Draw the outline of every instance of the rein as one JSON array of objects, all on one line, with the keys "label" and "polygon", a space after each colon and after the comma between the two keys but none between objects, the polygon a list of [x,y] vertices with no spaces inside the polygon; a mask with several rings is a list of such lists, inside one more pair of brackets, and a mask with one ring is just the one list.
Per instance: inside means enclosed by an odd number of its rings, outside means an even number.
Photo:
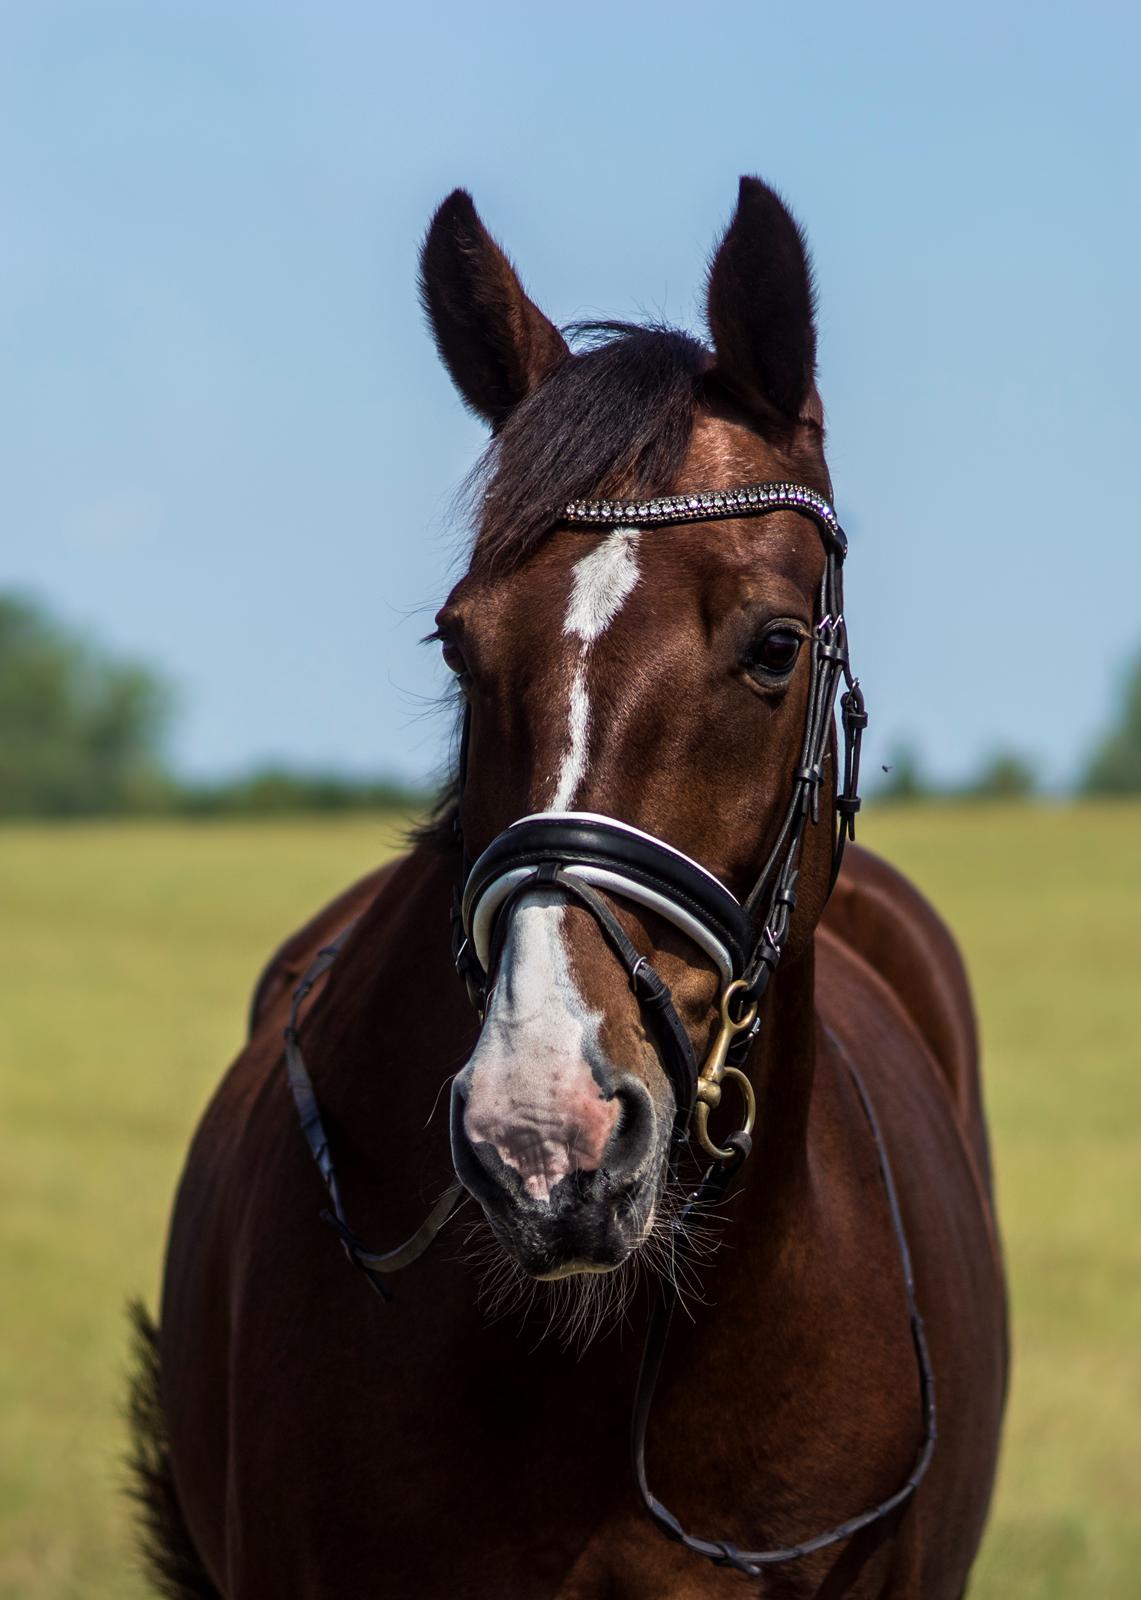
[{"label": "rein", "polygon": [[[676,1100],[668,1169],[673,1178],[691,1131],[712,1162],[671,1227],[681,1249],[689,1219],[720,1197],[749,1155],[755,1112],[754,1090],[742,1067],[760,1027],[759,1006],[781,955],[793,912],[808,820],[818,824],[835,700],[842,681],[843,770],[835,786],[831,888],[839,874],[845,843],[854,835],[862,734],[868,720],[862,692],[850,669],[841,572],[848,542],[829,502],[807,486],[779,481],[729,491],[637,501],[578,500],[564,507],[558,523],[573,531],[690,523],[795,511],[811,519],[821,535],[826,557],[814,627],[804,736],[783,821],[755,884],[743,902],[697,861],[628,823],[596,813],[544,812],[516,821],[495,838],[472,865],[464,847],[461,818],[470,731],[470,711],[464,713],[455,830],[462,858],[462,880],[452,898],[452,947],[456,968],[482,1024],[491,981],[513,912],[526,894],[551,889],[589,911],[624,970],[658,1048]],[[659,1530],[696,1553],[755,1578],[768,1566],[797,1559],[850,1537],[906,1504],[926,1473],[936,1442],[934,1379],[915,1294],[909,1249],[883,1136],[866,1089],[844,1046],[829,1033],[850,1074],[872,1137],[904,1280],[919,1381],[923,1439],[906,1483],[882,1503],[803,1543],[766,1551],[743,1551],[728,1542],[694,1537],[652,1493],[646,1474],[645,1445],[650,1412],[677,1295],[674,1283],[660,1282],[648,1326],[634,1404],[630,1446],[635,1479],[645,1508]],[[329,1145],[297,1035],[300,1006],[338,954],[352,927],[320,951],[295,992],[284,1041],[288,1079],[306,1140],[333,1202],[321,1215],[379,1296],[392,1298],[384,1276],[419,1259],[449,1217],[463,1190],[458,1181],[446,1191],[413,1237],[382,1255],[368,1251],[346,1222]],[[599,890],[651,910],[672,923],[715,965],[721,978],[720,1019],[712,1049],[700,1065],[667,984],[635,946]],[[743,1125],[719,1147],[708,1133],[708,1114],[719,1105],[727,1078],[743,1099]]]},{"label": "rein", "polygon": [[289,1017],[284,1032],[284,1049],[288,1082],[306,1142],[328,1191],[333,1209],[322,1209],[319,1218],[337,1234],[351,1263],[359,1268],[374,1291],[386,1302],[394,1298],[384,1276],[412,1264],[425,1253],[459,1201],[464,1190],[458,1180],[451,1184],[415,1233],[398,1248],[383,1253],[370,1252],[347,1224],[332,1155],[313,1083],[305,1064],[298,1033],[300,1008],[320,979],[326,974],[357,924],[350,922],[331,943],[319,950],[293,993]]},{"label": "rein", "polygon": [[[922,1318],[918,1309],[910,1253],[885,1142],[869,1094],[847,1050],[831,1029],[825,1029],[832,1044],[843,1058],[870,1129],[903,1276],[912,1342],[916,1357],[923,1431],[912,1469],[904,1483],[884,1501],[834,1527],[797,1544],[747,1552],[727,1541],[692,1536],[650,1489],[645,1460],[646,1439],[651,1408],[678,1295],[675,1281],[660,1279],[647,1331],[636,1389],[630,1439],[632,1470],[645,1510],[663,1534],[716,1565],[728,1566],[749,1577],[759,1577],[765,1568],[801,1558],[841,1542],[892,1514],[912,1497],[928,1469],[938,1439],[934,1381]],[[682,1241],[689,1219],[723,1196],[731,1179],[750,1154],[750,1137],[742,1130],[728,1139],[733,1158],[711,1166],[671,1226]]]}]

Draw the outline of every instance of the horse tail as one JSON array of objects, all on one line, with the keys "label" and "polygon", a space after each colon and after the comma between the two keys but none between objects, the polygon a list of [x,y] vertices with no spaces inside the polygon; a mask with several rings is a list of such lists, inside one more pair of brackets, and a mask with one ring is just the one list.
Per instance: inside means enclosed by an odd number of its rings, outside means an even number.
[{"label": "horse tail", "polygon": [[130,1436],[128,1494],[137,1507],[138,1544],[144,1567],[157,1593],[169,1600],[224,1600],[208,1574],[186,1526],[173,1477],[169,1440],[162,1406],[158,1327],[139,1300],[129,1305],[132,1362],[127,1401],[127,1418]]}]

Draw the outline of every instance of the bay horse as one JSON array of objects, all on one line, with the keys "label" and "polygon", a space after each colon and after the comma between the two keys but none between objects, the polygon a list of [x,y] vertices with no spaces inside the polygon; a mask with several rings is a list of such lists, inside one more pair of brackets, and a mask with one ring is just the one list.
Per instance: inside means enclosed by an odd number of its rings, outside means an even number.
[{"label": "bay horse", "polygon": [[159,1328],[137,1312],[135,1480],[153,1575],[168,1596],[691,1600],[738,1594],[956,1599],[964,1593],[992,1492],[1006,1385],[1006,1306],[969,988],[951,936],[917,891],[885,862],[852,845],[863,700],[849,663],[840,574],[846,547],[825,465],[811,270],[799,225],[769,186],[747,178],[708,277],[709,347],[667,328],[601,325],[565,337],[529,298],[463,190],[439,207],[422,247],[422,297],[439,352],[463,399],[493,430],[470,565],[437,616],[435,636],[456,679],[463,731],[452,790],[405,854],[346,891],[280,948],[256,988],[248,1043],[222,1082],[195,1135],[173,1210]]}]

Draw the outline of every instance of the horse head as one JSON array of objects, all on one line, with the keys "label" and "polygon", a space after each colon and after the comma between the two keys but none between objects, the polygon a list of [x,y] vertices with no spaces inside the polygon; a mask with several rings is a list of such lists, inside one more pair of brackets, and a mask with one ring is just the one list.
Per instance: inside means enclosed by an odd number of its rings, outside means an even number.
[{"label": "horse head", "polygon": [[[536,306],[462,190],[440,206],[422,249],[423,298],[443,361],[467,404],[492,425],[487,481],[470,566],[437,616],[438,640],[463,693],[466,725],[458,820],[468,864],[524,818],[606,825],[684,860],[673,900],[608,892],[605,874],[594,873],[593,906],[553,869],[528,874],[502,901],[479,951],[481,1033],[452,1090],[452,1148],[456,1170],[511,1257],[533,1278],[609,1271],[633,1256],[661,1223],[684,1129],[679,1079],[630,977],[645,962],[660,976],[694,1060],[704,1059],[717,1032],[729,970],[699,916],[686,926],[687,882],[700,900],[703,871],[743,904],[786,836],[818,684],[816,655],[828,548],[812,518],[785,502],[762,517],[721,505],[715,518],[644,525],[661,497],[701,507],[748,484],[795,484],[823,499],[830,493],[817,391],[811,271],[800,229],[777,196],[757,179],[743,179],[736,214],[714,257],[707,286],[711,349],[676,331],[611,324],[580,331],[575,350]],[[830,888],[836,774],[829,698],[815,783],[781,910],[784,960],[806,949]],[[605,527],[567,518],[568,506],[645,501]]]}]

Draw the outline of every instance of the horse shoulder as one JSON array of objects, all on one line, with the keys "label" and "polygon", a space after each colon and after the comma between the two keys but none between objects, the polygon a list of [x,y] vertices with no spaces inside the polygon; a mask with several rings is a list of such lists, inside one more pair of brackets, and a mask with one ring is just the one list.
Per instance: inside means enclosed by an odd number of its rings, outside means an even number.
[{"label": "horse shoulder", "polygon": [[[1009,1355],[1001,1248],[988,1174],[985,1124],[981,1113],[974,1020],[963,965],[947,930],[916,890],[885,863],[862,851],[845,874],[843,890],[819,926],[816,953],[817,1057],[813,1099],[826,1108],[817,1125],[817,1183],[834,1200],[829,1233],[876,1214],[858,1202],[873,1182],[867,1116],[860,1111],[859,1096],[866,1092],[892,1169],[930,1352],[940,1412],[939,1442],[928,1478],[918,1494],[914,1527],[922,1578],[900,1593],[954,1593],[967,1576],[962,1564],[977,1548],[991,1494],[997,1437],[1005,1398]],[[846,1324],[854,1325],[854,1308],[875,1298],[894,1274],[879,1266],[869,1272],[870,1256],[848,1277],[843,1292]],[[852,1182],[853,1168],[836,1161],[837,1142],[827,1135],[838,1120],[863,1150],[863,1180]]]},{"label": "horse shoulder", "polygon": [[947,1084],[955,1114],[988,1192],[991,1185],[989,1151],[982,1103],[977,1024],[964,961],[949,929],[919,890],[896,868],[869,850],[852,845],[820,926],[824,938],[834,937],[865,962],[886,982],[922,1037]]},{"label": "horse shoulder", "polygon": [[[370,961],[399,908],[414,903],[433,861],[423,847],[386,863],[344,890],[282,942],[261,973],[250,1010],[250,1035],[217,1085],[197,1127],[180,1181],[171,1224],[158,1339],[162,1379],[162,1422],[178,1484],[172,1501],[218,1591],[227,1590],[240,1542],[233,1539],[234,1451],[233,1432],[242,1397],[233,1387],[235,1370],[250,1384],[238,1343],[253,1304],[273,1320],[276,1290],[250,1297],[246,1289],[254,1262],[268,1283],[286,1276],[299,1239],[312,1238],[322,1192],[304,1149],[282,1070],[282,1031],[296,984],[319,950],[355,920],[368,935]],[[318,1228],[317,1268],[331,1260],[336,1293],[360,1294],[359,1277],[346,1272],[332,1238]]]},{"label": "horse shoulder", "polygon": [[370,872],[343,891],[280,944],[263,968],[253,990],[248,1012],[248,1036],[252,1037],[268,1013],[283,997],[291,995],[301,976],[320,948],[361,915],[378,897],[407,858],[400,855]]}]

